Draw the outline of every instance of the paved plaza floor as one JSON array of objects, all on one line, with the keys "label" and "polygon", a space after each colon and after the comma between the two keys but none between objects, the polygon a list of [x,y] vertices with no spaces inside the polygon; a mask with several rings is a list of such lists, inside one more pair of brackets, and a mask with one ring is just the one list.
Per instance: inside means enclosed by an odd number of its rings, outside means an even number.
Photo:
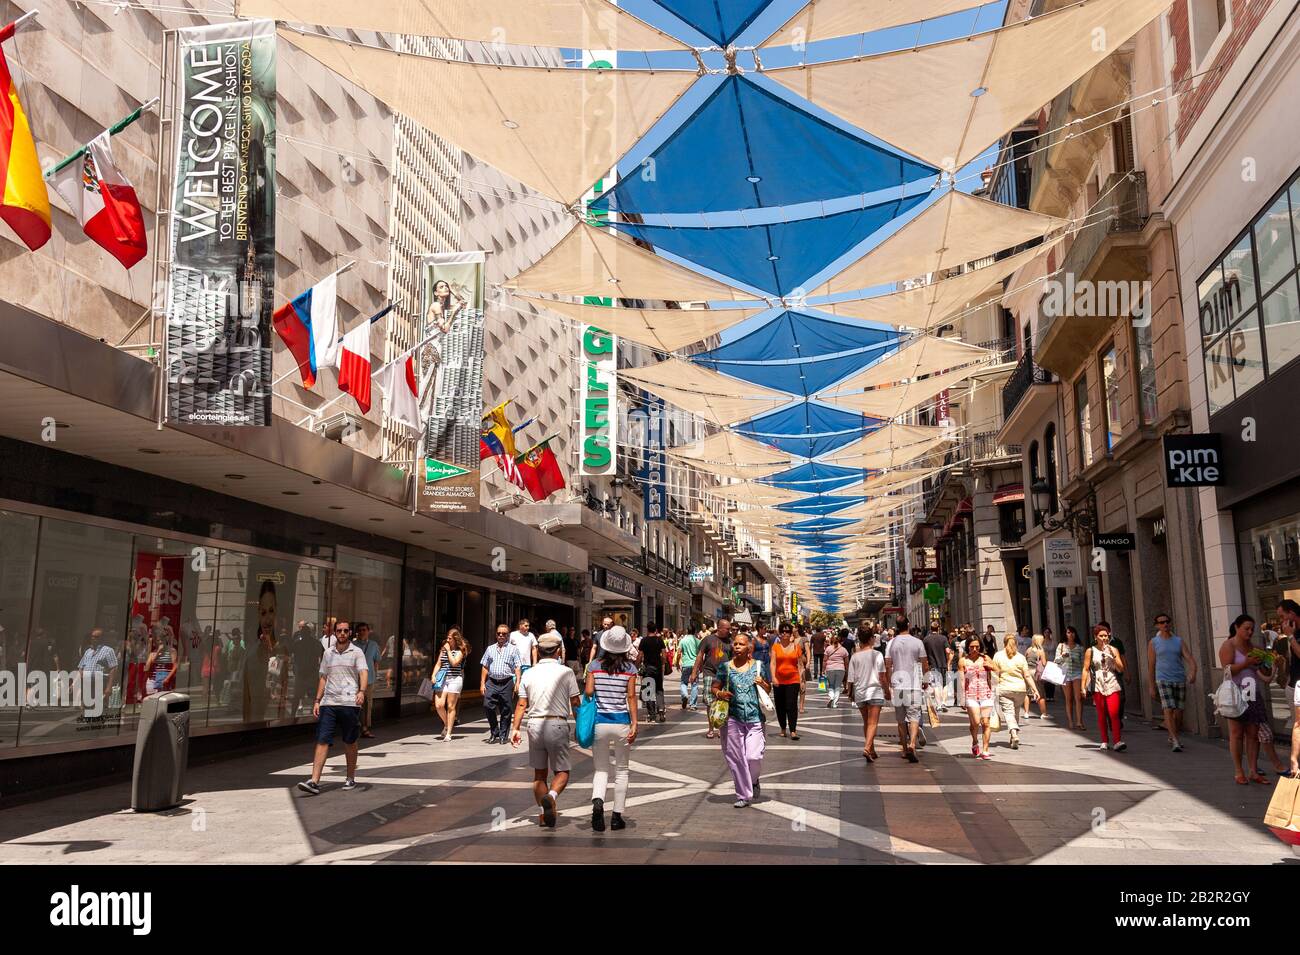
[{"label": "paved plaza floor", "polygon": [[1234,784],[1225,744],[1189,738],[1183,753],[1171,753],[1164,734],[1130,716],[1127,754],[1097,751],[1095,733],[1068,732],[1053,719],[1028,721],[1019,750],[1010,750],[1006,732],[995,736],[992,761],[972,759],[964,713],[949,711],[914,766],[899,757],[894,727],[885,727],[874,765],[862,758],[861,723],[854,708],[826,709],[823,697],[810,689],[798,741],[783,739],[769,726],[760,799],[749,809],[738,809],[717,742],[706,739],[703,713],[681,711],[674,691],[667,724],[647,726],[634,746],[626,831],[595,834],[590,827],[591,757],[575,747],[573,781],[560,799],[560,820],[554,831],[538,827],[526,751],[484,743],[485,723],[476,710],[448,744],[437,739],[433,717],[382,725],[361,750],[357,790],[344,793],[342,754],[330,758],[321,796],[305,796],[293,787],[309,773],[310,741],[203,765],[188,772],[186,804],[165,814],[135,814],[129,810],[129,785],[119,784],[20,805],[0,813],[0,863],[607,863],[747,863],[1278,864],[1300,860],[1260,824],[1273,786]]}]

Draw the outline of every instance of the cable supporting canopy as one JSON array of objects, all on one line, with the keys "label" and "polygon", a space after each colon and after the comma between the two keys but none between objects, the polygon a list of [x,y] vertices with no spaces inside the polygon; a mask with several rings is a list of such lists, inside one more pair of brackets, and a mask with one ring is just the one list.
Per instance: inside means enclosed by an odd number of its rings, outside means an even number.
[{"label": "cable supporting canopy", "polygon": [[865,5],[861,0],[812,0],[764,43],[765,47],[815,43],[821,40],[867,33],[905,24],[934,19],[981,5],[982,0],[877,0]]},{"label": "cable supporting canopy", "polygon": [[977,370],[978,365],[947,372],[909,383],[878,387],[869,391],[847,394],[842,393],[824,394],[818,397],[830,403],[876,417],[890,419],[896,418],[918,405],[931,399],[967,379]]},{"label": "cable supporting canopy", "polygon": [[748,320],[765,311],[767,307],[744,309],[652,309],[622,308],[541,298],[517,292],[515,294],[535,304],[565,316],[585,326],[594,326],[613,335],[665,352],[675,352],[697,342],[712,338],[725,329]]},{"label": "cable supporting canopy", "polygon": [[670,358],[656,365],[619,371],[619,377],[682,409],[722,427],[775,409],[789,403],[789,396],[753,384],[741,382],[677,358]]}]

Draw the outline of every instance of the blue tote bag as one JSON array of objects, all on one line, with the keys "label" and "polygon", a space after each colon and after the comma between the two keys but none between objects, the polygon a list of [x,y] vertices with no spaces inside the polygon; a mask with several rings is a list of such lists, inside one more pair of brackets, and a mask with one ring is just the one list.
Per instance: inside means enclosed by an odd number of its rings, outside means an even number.
[{"label": "blue tote bag", "polygon": [[596,703],[594,697],[584,697],[578,708],[575,721],[575,736],[579,747],[588,748],[594,743],[594,730],[596,719]]}]

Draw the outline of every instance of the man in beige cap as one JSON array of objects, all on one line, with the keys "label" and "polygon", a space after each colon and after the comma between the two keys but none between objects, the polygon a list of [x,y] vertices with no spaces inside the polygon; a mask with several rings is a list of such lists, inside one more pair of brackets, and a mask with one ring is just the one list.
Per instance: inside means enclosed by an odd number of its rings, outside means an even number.
[{"label": "man in beige cap", "polygon": [[559,634],[546,633],[537,641],[538,663],[523,674],[519,684],[518,699],[513,721],[512,745],[519,746],[521,739],[521,723],[526,717],[529,748],[529,763],[534,772],[534,795],[542,810],[541,825],[550,828],[556,827],[556,800],[567,784],[570,773],[569,745],[572,739],[571,718],[580,701],[578,681],[572,670],[562,665],[559,658],[564,645]]}]

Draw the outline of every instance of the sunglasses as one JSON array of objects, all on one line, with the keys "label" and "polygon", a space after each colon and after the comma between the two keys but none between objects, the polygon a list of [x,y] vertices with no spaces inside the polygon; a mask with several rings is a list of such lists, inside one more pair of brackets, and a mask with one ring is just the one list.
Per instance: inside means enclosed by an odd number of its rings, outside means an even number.
[{"label": "sunglasses", "polygon": [[353,632],[351,628],[343,627],[336,627],[335,633],[349,633]]},{"label": "sunglasses", "polygon": [[1155,621],[1157,625],[1163,625],[1170,624],[1172,621],[1166,618],[1164,619],[1159,619]]}]

